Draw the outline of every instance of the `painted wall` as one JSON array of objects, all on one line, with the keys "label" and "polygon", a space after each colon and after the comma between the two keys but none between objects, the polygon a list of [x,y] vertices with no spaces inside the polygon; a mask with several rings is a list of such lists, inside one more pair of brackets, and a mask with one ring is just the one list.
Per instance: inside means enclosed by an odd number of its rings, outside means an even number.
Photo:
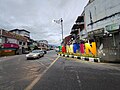
[{"label": "painted wall", "polygon": [[[101,28],[103,28],[108,25],[115,24],[119,25],[120,23],[120,13],[119,13],[120,11],[120,0],[96,0],[94,1],[87,6],[85,8],[85,15],[86,29],[88,32],[94,30]],[[93,22],[93,26],[89,25],[92,21]],[[115,16],[113,16],[110,15],[114,15]],[[110,17],[108,16],[112,16],[111,17]],[[117,14],[118,12],[119,14]],[[108,17],[110,18],[107,18]]]},{"label": "painted wall", "polygon": [[[94,30],[98,31],[96,30],[103,28],[103,30],[108,31],[118,30],[119,29],[120,21],[120,0],[94,0],[94,1],[85,7],[85,24],[87,32],[94,31]],[[119,45],[120,41],[119,39],[120,37],[120,33],[113,33],[112,35],[111,33],[111,37],[109,34],[103,37],[102,36],[100,37],[95,38],[96,40],[98,52],[98,54],[101,59],[101,60],[110,61],[119,61],[120,63],[120,43]]]}]

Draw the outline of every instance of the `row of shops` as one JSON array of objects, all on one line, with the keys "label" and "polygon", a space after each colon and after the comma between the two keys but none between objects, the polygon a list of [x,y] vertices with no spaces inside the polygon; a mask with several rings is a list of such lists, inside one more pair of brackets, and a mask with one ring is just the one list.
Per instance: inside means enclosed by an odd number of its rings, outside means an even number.
[{"label": "row of shops", "polygon": [[16,29],[8,31],[3,29],[0,29],[0,56],[13,55],[25,54],[33,50],[37,49],[44,50],[48,50],[49,44],[48,46],[48,41],[46,40],[42,40],[36,41],[30,38],[30,32],[26,30],[23,29],[19,30],[21,29]]},{"label": "row of shops", "polygon": [[14,33],[3,29],[0,29],[0,56],[13,55],[17,54],[21,54],[25,52],[28,48],[28,38],[23,36],[19,34]]},{"label": "row of shops", "polygon": [[[62,45],[66,47],[67,48],[66,46],[71,45],[79,44],[78,52],[81,53],[81,46],[79,45],[87,43],[89,44],[89,50],[88,50],[92,55],[92,49],[94,49],[92,45],[93,42],[97,43],[96,44],[96,57],[98,57],[102,60],[100,61],[113,62],[120,62],[120,9],[119,11],[120,5],[120,1],[118,0],[115,1],[115,2],[112,0],[105,0],[107,1],[101,0],[89,0],[88,4],[85,7],[83,13],[79,16],[77,18],[74,25],[73,26],[71,30],[70,35],[64,38]],[[84,53],[85,53],[88,51],[86,50]],[[86,47],[85,45],[84,47]]]}]

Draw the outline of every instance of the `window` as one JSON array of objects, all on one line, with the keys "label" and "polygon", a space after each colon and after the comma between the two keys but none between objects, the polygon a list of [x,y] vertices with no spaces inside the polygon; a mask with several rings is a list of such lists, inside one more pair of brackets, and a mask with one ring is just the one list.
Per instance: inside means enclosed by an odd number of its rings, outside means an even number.
[{"label": "window", "polygon": [[19,45],[22,45],[22,42],[20,40]]}]

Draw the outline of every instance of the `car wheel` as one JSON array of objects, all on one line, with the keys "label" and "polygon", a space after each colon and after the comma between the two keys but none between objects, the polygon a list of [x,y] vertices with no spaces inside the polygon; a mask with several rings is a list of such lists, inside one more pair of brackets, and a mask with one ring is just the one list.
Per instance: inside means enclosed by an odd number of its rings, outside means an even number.
[{"label": "car wheel", "polygon": [[38,56],[38,60],[40,57],[41,56]]}]

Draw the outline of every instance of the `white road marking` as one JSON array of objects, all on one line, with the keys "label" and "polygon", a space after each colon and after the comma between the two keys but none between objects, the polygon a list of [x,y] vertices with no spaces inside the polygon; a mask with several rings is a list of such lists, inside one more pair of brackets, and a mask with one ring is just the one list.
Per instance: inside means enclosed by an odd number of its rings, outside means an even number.
[{"label": "white road marking", "polygon": [[41,78],[51,67],[59,58],[59,55],[50,65],[42,74],[39,74],[37,78],[33,80],[31,84],[27,86],[24,90],[32,90],[33,87]]},{"label": "white road marking", "polygon": [[37,62],[46,68],[48,68],[46,65],[41,62],[37,61]]},{"label": "white road marking", "polygon": [[77,81],[78,83],[80,88],[82,88],[82,87],[81,83],[80,78],[77,71],[76,72]]},{"label": "white road marking", "polygon": [[77,76],[77,79],[79,79],[79,76]]},{"label": "white road marking", "polygon": [[79,80],[77,80],[80,85],[81,81]]}]

